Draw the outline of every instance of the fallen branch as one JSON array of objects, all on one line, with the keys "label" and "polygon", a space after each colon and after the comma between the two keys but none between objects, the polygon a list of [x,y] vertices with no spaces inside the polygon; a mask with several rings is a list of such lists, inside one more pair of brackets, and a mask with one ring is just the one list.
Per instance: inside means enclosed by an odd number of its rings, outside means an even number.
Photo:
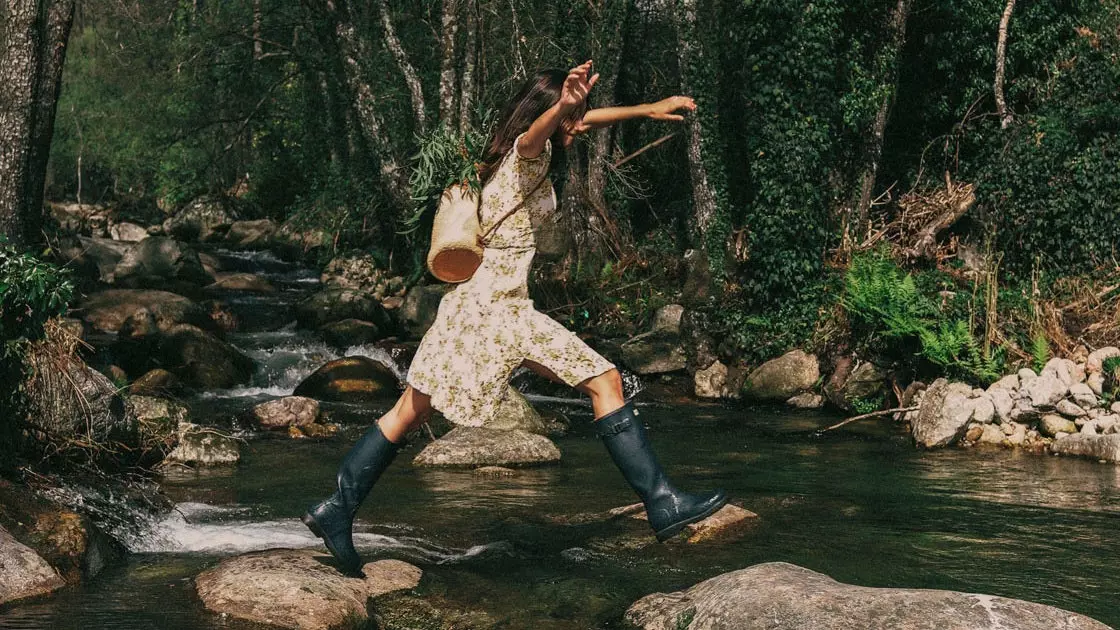
[{"label": "fallen branch", "polygon": [[946,190],[941,201],[941,211],[934,216],[918,233],[910,252],[912,258],[932,258],[935,252],[938,234],[958,221],[972,206],[976,200],[973,184],[955,185],[951,182],[948,172],[945,174]]},{"label": "fallen branch", "polygon": [[1065,305],[1060,308],[1061,311],[1068,311],[1081,308],[1092,302],[1099,303],[1111,293],[1120,288],[1120,284],[1114,284],[1104,288],[1104,289],[1089,297]]},{"label": "fallen branch", "polygon": [[857,421],[890,415],[900,413],[905,413],[918,410],[919,406],[910,406],[878,411],[855,416],[816,432],[819,435],[829,431],[840,428],[849,424]]},{"label": "fallen branch", "polygon": [[643,153],[667,141],[677,134],[675,132],[666,135],[648,144],[615,162],[611,166],[612,169],[616,169],[624,164],[637,157]]}]

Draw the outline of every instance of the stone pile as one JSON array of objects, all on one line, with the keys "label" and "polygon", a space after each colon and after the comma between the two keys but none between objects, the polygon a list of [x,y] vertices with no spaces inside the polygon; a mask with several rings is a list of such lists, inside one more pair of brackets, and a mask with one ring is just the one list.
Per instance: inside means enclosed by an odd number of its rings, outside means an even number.
[{"label": "stone pile", "polygon": [[985,389],[939,379],[914,398],[918,409],[907,414],[914,440],[921,446],[932,449],[955,444],[989,444],[1083,455],[1120,462],[1120,449],[1108,447],[1114,442],[1120,443],[1120,418],[1120,402],[1109,402],[1109,393],[1105,391],[1104,360],[1120,355],[1120,348],[1106,347],[1089,354],[1083,363],[1061,358],[1050,359],[1039,373],[1027,368],[1006,376]]}]

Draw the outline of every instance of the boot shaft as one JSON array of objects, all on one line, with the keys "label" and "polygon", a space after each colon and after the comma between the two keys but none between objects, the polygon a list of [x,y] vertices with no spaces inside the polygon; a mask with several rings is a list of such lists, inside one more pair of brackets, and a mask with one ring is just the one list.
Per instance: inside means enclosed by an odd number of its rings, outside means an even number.
[{"label": "boot shaft", "polygon": [[368,494],[381,475],[396,457],[400,447],[386,438],[375,422],[351,448],[341,463],[337,477],[338,493],[349,509],[355,510]]},{"label": "boot shaft", "polygon": [[643,423],[639,417],[639,413],[631,401],[621,408],[603,417],[595,422],[597,435],[602,440],[615,464],[620,470],[627,481],[647,506],[661,497],[673,493],[666,476],[652,449]]}]

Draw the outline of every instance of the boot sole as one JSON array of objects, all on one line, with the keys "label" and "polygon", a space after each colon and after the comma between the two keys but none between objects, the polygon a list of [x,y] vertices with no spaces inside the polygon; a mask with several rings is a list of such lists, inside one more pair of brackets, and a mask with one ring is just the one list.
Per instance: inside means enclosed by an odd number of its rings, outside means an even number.
[{"label": "boot sole", "polygon": [[710,508],[699,514],[674,524],[654,533],[659,542],[664,542],[680,533],[686,526],[700,521],[709,517],[721,509],[728,503],[729,497],[726,496]]},{"label": "boot sole", "polygon": [[301,520],[315,536],[321,539],[327,549],[339,564],[342,573],[349,576],[356,577],[364,577],[359,568],[345,567],[337,552],[313,516],[309,513],[305,513],[301,518]]}]

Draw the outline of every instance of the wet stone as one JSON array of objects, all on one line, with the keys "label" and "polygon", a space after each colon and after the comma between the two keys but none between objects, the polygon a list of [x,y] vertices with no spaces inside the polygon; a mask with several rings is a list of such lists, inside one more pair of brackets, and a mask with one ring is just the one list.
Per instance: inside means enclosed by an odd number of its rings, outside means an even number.
[{"label": "wet stone", "polygon": [[[697,543],[717,539],[724,539],[742,532],[743,527],[747,525],[752,519],[758,518],[758,514],[732,504],[727,504],[714,514],[703,520],[686,526],[682,533],[686,536],[685,540],[689,543]],[[645,521],[647,517],[642,504],[638,503],[612,509],[607,513],[613,517],[626,516],[630,518]]]},{"label": "wet stone", "polygon": [[370,599],[394,591],[414,588],[419,582],[422,572],[419,568],[397,560],[384,560],[368,563],[363,567],[364,579],[345,576],[335,568],[333,557],[323,552],[312,550],[274,549],[229,558],[195,578],[198,596],[208,610],[241,619],[286,628],[305,630],[326,630],[349,621],[366,619]]},{"label": "wet stone", "polygon": [[809,628],[836,630],[939,630],[951,628],[955,630],[1107,630],[1108,626],[1083,616],[1046,605],[999,597],[929,589],[873,588],[843,584],[827,576],[792,564],[771,562],[720,575],[680,592],[650,594],[632,605],[624,617],[628,622],[644,630],[676,630],[688,628],[711,630],[734,630],[760,628],[771,630],[805,630]]}]

